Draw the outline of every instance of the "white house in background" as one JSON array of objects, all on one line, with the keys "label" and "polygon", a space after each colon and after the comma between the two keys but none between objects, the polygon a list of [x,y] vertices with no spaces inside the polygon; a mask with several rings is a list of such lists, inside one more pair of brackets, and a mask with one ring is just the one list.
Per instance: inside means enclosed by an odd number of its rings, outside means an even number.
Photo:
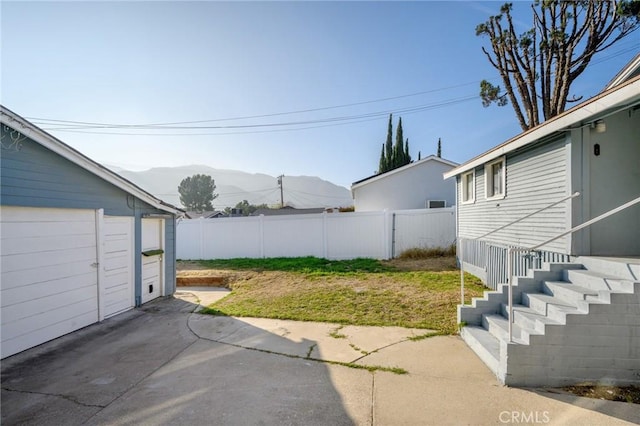
[{"label": "white house in background", "polygon": [[384,173],[375,175],[353,183],[351,187],[352,196],[354,200],[355,210],[359,212],[368,211],[396,210],[447,207],[455,205],[455,182],[452,180],[444,181],[443,174],[455,168],[458,164],[433,155]]},{"label": "white house in background", "polygon": [[[465,325],[460,334],[504,383],[529,386],[547,385],[555,386],[587,381],[624,384],[640,384],[640,198],[640,58],[639,54],[596,96],[445,173],[457,186],[458,222],[458,253],[465,270],[477,275],[496,290],[458,309],[458,320]],[[527,249],[541,245],[534,251],[516,256],[511,265],[515,273],[513,292],[514,309],[510,315],[507,281],[507,246]],[[623,205],[628,206],[614,215],[576,232],[554,239],[562,233]],[[513,342],[507,337],[511,315]]]}]

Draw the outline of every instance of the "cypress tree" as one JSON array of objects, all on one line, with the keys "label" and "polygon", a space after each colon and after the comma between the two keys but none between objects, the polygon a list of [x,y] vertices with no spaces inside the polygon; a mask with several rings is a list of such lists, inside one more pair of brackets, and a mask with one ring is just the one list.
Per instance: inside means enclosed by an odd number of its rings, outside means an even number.
[{"label": "cypress tree", "polygon": [[438,141],[437,150],[437,157],[441,158],[441,140],[439,137]]},{"label": "cypress tree", "polygon": [[402,124],[402,120],[400,116],[398,126],[396,132],[396,139],[394,147],[394,157],[392,163],[392,168],[396,168],[401,166],[405,164],[404,161],[405,155],[403,141],[404,143]]},{"label": "cypress tree", "polygon": [[383,143],[379,162],[378,173],[382,173],[385,171],[386,167],[385,148],[385,144]]},{"label": "cypress tree", "polygon": [[385,166],[382,172],[386,172],[392,168],[393,153],[392,136],[393,131],[392,126],[392,113],[389,117],[388,130],[387,137],[385,147],[386,155],[385,162]]},{"label": "cypress tree", "polygon": [[404,161],[403,165],[405,165],[411,163],[411,157],[409,153],[409,141],[407,137],[405,144],[404,155]]}]

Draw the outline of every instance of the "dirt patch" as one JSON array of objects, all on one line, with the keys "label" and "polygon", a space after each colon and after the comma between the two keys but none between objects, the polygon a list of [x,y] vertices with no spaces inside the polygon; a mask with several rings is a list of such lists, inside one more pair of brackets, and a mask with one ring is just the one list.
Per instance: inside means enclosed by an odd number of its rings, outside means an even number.
[{"label": "dirt patch", "polygon": [[221,287],[231,288],[232,283],[249,279],[256,276],[258,272],[252,271],[213,269],[208,268],[195,261],[178,261],[176,267],[177,270],[176,275],[178,285],[185,286],[193,285],[198,286],[210,284]]},{"label": "dirt patch", "polygon": [[640,404],[640,387],[636,386],[627,386],[621,387],[593,385],[577,385],[563,388],[566,391],[579,396],[597,399],[613,401],[625,402],[629,403]]}]

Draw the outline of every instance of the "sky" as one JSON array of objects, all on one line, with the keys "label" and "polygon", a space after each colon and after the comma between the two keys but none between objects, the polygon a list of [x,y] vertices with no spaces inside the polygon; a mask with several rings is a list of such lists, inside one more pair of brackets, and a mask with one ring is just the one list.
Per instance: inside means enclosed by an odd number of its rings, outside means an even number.
[{"label": "sky", "polygon": [[[475,26],[498,12],[501,2],[438,1],[390,2],[305,2],[125,1],[15,2],[3,0],[0,6],[1,40],[0,99],[2,104],[98,162],[130,170],[196,164],[255,173],[316,176],[346,187],[375,173],[386,136],[389,113],[393,113],[394,131],[400,116],[413,160],[436,153],[438,139],[442,140],[442,157],[460,164],[521,132],[511,106],[483,108],[478,94],[480,79],[500,84],[496,70],[491,67],[481,50],[489,41],[475,35]],[[640,49],[640,30],[598,55],[571,91],[586,98],[595,95]],[[530,26],[529,2],[517,2],[516,23],[523,32]]]}]

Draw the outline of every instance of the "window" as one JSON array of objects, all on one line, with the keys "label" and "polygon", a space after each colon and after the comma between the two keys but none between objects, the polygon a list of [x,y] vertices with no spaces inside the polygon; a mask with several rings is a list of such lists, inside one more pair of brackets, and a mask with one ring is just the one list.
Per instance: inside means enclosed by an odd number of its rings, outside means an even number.
[{"label": "window", "polygon": [[426,203],[426,208],[430,209],[437,208],[445,208],[446,206],[446,200],[427,200]]},{"label": "window", "polygon": [[473,203],[475,200],[475,188],[474,171],[472,171],[462,175],[462,203]]},{"label": "window", "polygon": [[505,198],[505,159],[503,156],[502,158],[487,164],[485,168],[486,186],[486,195],[487,199],[498,198]]}]

